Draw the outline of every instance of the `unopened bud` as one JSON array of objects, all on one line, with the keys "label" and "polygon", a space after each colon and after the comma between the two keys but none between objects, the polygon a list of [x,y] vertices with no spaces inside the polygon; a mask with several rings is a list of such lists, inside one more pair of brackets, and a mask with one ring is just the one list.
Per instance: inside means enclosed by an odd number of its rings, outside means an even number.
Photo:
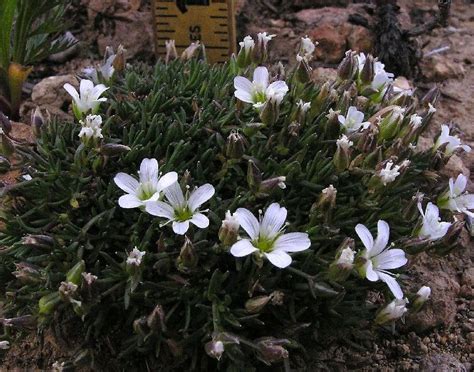
[{"label": "unopened bud", "polygon": [[311,81],[312,68],[309,66],[308,62],[304,59],[303,59],[298,62],[296,69],[296,75],[297,81],[303,84],[307,83]]},{"label": "unopened bud", "polygon": [[456,221],[451,224],[446,234],[441,241],[444,246],[453,248],[458,242],[459,237],[464,227],[464,221]]},{"label": "unopened bud", "polygon": [[65,301],[69,302],[73,297],[77,291],[78,287],[77,285],[71,282],[61,282],[59,289],[59,293],[62,299]]},{"label": "unopened bud", "polygon": [[147,318],[147,323],[148,327],[152,330],[155,330],[166,331],[165,319],[165,315],[163,307],[161,305],[157,305],[152,312]]},{"label": "unopened bud", "polygon": [[197,266],[198,260],[198,256],[195,250],[191,240],[185,235],[185,242],[181,248],[180,253],[177,259],[177,267],[179,271],[186,272],[193,269]]},{"label": "unopened bud", "polygon": [[277,339],[270,337],[267,337],[256,340],[257,347],[260,355],[263,360],[268,363],[278,362],[289,357],[289,353],[284,346],[289,345],[291,341],[284,339]]},{"label": "unopened bud", "polygon": [[134,320],[132,326],[133,329],[136,334],[144,336],[148,333],[147,324],[147,318],[144,316]]},{"label": "unopened bud", "polygon": [[353,249],[354,247],[354,240],[350,238],[346,238],[342,243],[338,249],[335,260],[331,264],[329,268],[329,279],[335,281],[343,281],[347,279],[351,272],[354,266],[355,252]]},{"label": "unopened bud", "polygon": [[245,309],[250,313],[253,314],[258,313],[263,310],[266,305],[270,302],[271,298],[272,297],[267,295],[265,296],[258,296],[250,299],[246,301],[245,305]]},{"label": "unopened bud", "polygon": [[38,267],[34,265],[24,262],[15,263],[16,269],[12,274],[23,284],[32,283],[40,283],[43,279]]},{"label": "unopened bud", "polygon": [[196,41],[196,42],[191,43],[183,52],[181,56],[181,60],[186,61],[187,61],[193,58],[193,57],[197,57],[196,53],[197,53],[202,46],[201,47],[200,41]]},{"label": "unopened bud", "polygon": [[32,111],[31,118],[31,125],[33,133],[37,136],[39,136],[42,127],[45,123],[45,119],[40,110],[37,106],[33,112]]},{"label": "unopened bud", "polygon": [[427,286],[424,286],[419,289],[414,298],[413,303],[412,312],[416,312],[420,311],[423,306],[430,297],[431,295],[431,288]]},{"label": "unopened bud", "polygon": [[220,360],[225,350],[224,343],[221,341],[217,340],[213,340],[205,344],[205,351],[210,357],[215,359]]},{"label": "unopened bud", "polygon": [[381,310],[376,316],[375,323],[381,325],[394,322],[402,317],[408,310],[406,307],[408,300],[406,299],[395,299]]},{"label": "unopened bud", "polygon": [[114,71],[118,73],[124,70],[126,65],[126,52],[127,50],[120,44],[117,49],[117,52],[113,61],[113,65]]},{"label": "unopened bud", "polygon": [[8,172],[11,168],[11,163],[8,158],[5,157],[0,155],[0,173],[3,173],[1,174]]},{"label": "unopened bud", "polygon": [[85,264],[84,260],[81,260],[77,263],[67,272],[66,277],[67,282],[77,285],[80,283],[82,275],[85,269]]},{"label": "unopened bud", "polygon": [[439,87],[440,86],[435,86],[429,90],[421,100],[421,104],[428,109],[428,105],[431,104],[432,106],[436,105],[437,102],[439,98],[441,91]]},{"label": "unopened bud", "polygon": [[218,235],[219,239],[224,246],[230,246],[237,241],[239,229],[240,225],[236,217],[232,215],[230,211],[227,211],[225,217],[219,230]]},{"label": "unopened bud", "polygon": [[269,194],[275,190],[278,189],[285,189],[286,187],[285,180],[286,182],[286,177],[284,176],[278,176],[280,177],[276,177],[265,180],[261,183],[259,190],[260,193],[265,194]]},{"label": "unopened bud", "polygon": [[339,65],[337,71],[338,78],[341,80],[349,80],[353,78],[355,66],[357,65],[355,58],[355,53],[351,50],[350,50],[346,52],[345,56]]},{"label": "unopened bud", "polygon": [[362,69],[359,73],[359,78],[361,82],[365,85],[367,85],[371,84],[373,80],[375,75],[374,66],[374,58],[369,53],[366,58],[364,65]]},{"label": "unopened bud", "polygon": [[10,133],[12,126],[10,121],[9,118],[0,111],[0,127],[6,134]]},{"label": "unopened bud", "polygon": [[272,126],[277,120],[278,119],[280,110],[279,109],[280,104],[278,100],[272,97],[270,97],[265,103],[260,113],[260,119],[262,123],[268,126]]},{"label": "unopened bud", "polygon": [[169,61],[177,59],[178,57],[177,51],[175,45],[175,40],[169,40],[165,41],[166,56],[165,57],[165,63],[169,63]]},{"label": "unopened bud", "polygon": [[39,309],[39,314],[44,314],[42,315],[50,314],[61,300],[60,294],[57,292],[53,292],[40,298],[38,305]]},{"label": "unopened bud", "polygon": [[254,50],[255,44],[255,40],[249,35],[244,38],[242,42],[239,42],[240,48],[240,50],[237,56],[236,62],[239,67],[241,68],[245,68],[249,66],[252,62],[252,55]]},{"label": "unopened bud", "polygon": [[331,184],[326,188],[322,190],[318,203],[318,208],[323,211],[329,210],[334,208],[336,204],[337,189]]},{"label": "unopened bud", "polygon": [[351,160],[351,154],[352,150],[351,149],[353,142],[349,140],[347,136],[343,135],[336,141],[337,147],[336,152],[333,158],[334,165],[337,171],[341,172],[345,170],[349,167]]},{"label": "unopened bud", "polygon": [[0,153],[5,156],[11,156],[15,151],[15,146],[11,139],[6,135],[2,128],[0,128]]},{"label": "unopened bud", "polygon": [[4,326],[5,327],[14,327],[20,329],[35,329],[37,324],[36,318],[34,316],[30,315],[24,315],[19,317],[11,318],[0,318],[0,324]]},{"label": "unopened bud", "polygon": [[227,139],[226,149],[226,153],[227,157],[234,159],[239,159],[243,156],[245,152],[246,142],[245,137],[244,137],[236,131],[232,131]]},{"label": "unopened bud", "polygon": [[45,249],[50,249],[54,247],[54,238],[48,235],[41,235],[37,234],[39,235],[28,235],[23,238],[22,239],[22,244],[24,245]]},{"label": "unopened bud", "polygon": [[269,41],[274,37],[277,35],[268,35],[267,32],[262,32],[257,34],[257,41],[254,49],[253,50],[252,57],[253,61],[257,64],[262,64],[267,60],[268,56],[268,50],[267,46]]},{"label": "unopened bud", "polygon": [[117,144],[109,143],[110,144],[105,144],[100,147],[100,151],[103,155],[108,156],[117,156],[127,152],[131,150],[131,148],[127,146],[121,144]]},{"label": "unopened bud", "polygon": [[247,182],[250,189],[255,191],[258,190],[262,182],[262,174],[261,172],[253,160],[249,160],[248,164],[247,173]]}]

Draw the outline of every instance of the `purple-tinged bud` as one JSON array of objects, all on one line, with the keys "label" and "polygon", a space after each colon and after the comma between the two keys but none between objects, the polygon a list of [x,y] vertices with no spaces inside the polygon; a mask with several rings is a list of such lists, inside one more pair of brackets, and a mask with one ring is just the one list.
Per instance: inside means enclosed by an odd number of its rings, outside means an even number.
[{"label": "purple-tinged bud", "polygon": [[286,187],[285,180],[286,182],[286,177],[284,176],[280,176],[278,177],[274,177],[263,181],[260,185],[259,192],[263,194],[269,194],[275,190],[278,189],[285,189]]},{"label": "purple-tinged bud", "polygon": [[371,103],[370,104],[370,99],[364,96],[357,96],[355,100],[355,106],[359,111],[366,112],[368,108],[368,107]]},{"label": "purple-tinged bud", "polygon": [[355,57],[355,53],[351,50],[347,51],[346,50],[345,56],[339,65],[337,71],[338,78],[341,80],[350,80],[352,79],[354,74],[355,68],[357,66],[357,62]]},{"label": "purple-tinged bud", "polygon": [[37,248],[48,249],[48,250],[54,247],[55,241],[53,240],[55,239],[48,235],[42,235],[39,234],[35,235],[28,235],[22,238],[22,244],[25,245]]},{"label": "purple-tinged bud", "polygon": [[6,131],[5,133],[1,127],[0,130],[0,153],[5,156],[11,156],[15,151],[15,146],[11,139],[6,135]]},{"label": "purple-tinged bud", "polygon": [[268,50],[267,46],[269,41],[274,37],[277,35],[268,35],[267,32],[262,32],[257,34],[257,40],[256,45],[253,50],[252,57],[253,61],[258,65],[262,64],[267,60],[268,56]]},{"label": "purple-tinged bud", "polygon": [[245,308],[248,313],[255,314],[261,312],[270,301],[272,296],[266,295],[263,296],[260,296],[254,297],[246,301],[245,306]]},{"label": "purple-tinged bud", "polygon": [[37,321],[35,317],[32,315],[24,315],[19,317],[11,318],[0,318],[0,324],[4,326],[5,327],[14,327],[20,329],[35,329],[37,325]]},{"label": "purple-tinged bud", "polygon": [[199,257],[196,252],[193,245],[191,240],[185,235],[185,242],[181,248],[180,253],[177,259],[177,267],[179,271],[184,272],[188,272],[196,267],[198,262]]},{"label": "purple-tinged bud", "polygon": [[70,302],[76,294],[78,287],[76,284],[69,282],[61,282],[59,289],[59,293],[63,301]]},{"label": "purple-tinged bud", "polygon": [[[441,242],[445,247],[449,247],[452,249],[458,243],[460,235],[465,225],[465,221],[456,221],[451,224],[446,234],[442,239]],[[443,254],[445,253],[440,253]]]},{"label": "purple-tinged bud", "polygon": [[436,85],[428,91],[425,95],[421,100],[421,104],[428,109],[428,105],[430,104],[433,106],[435,106],[439,98],[441,92],[440,87]]},{"label": "purple-tinged bud", "polygon": [[279,99],[273,98],[275,97],[270,97],[265,103],[260,113],[260,121],[267,126],[271,126],[276,123],[278,119],[280,111],[280,104]]},{"label": "purple-tinged bud", "polygon": [[340,112],[347,112],[348,109],[351,104],[351,95],[349,91],[344,91],[338,103],[337,108]]},{"label": "purple-tinged bud", "polygon": [[336,202],[337,190],[332,184],[326,188],[321,191],[321,194],[317,203],[316,207],[320,210],[324,212],[326,212],[331,210],[336,206]]},{"label": "purple-tinged bud", "polygon": [[337,251],[335,261],[333,261],[329,267],[329,274],[328,272],[329,279],[338,282],[346,280],[350,274],[354,266],[355,252],[353,249],[355,244],[353,239],[349,238],[345,238],[339,247]]},{"label": "purple-tinged bud", "polygon": [[326,138],[331,139],[337,139],[340,135],[341,130],[341,126],[338,120],[338,115],[339,115],[341,111],[337,110],[335,111],[329,108],[329,112],[326,116],[327,120],[324,130],[325,128],[325,134]]},{"label": "purple-tinged bud", "polygon": [[127,50],[120,44],[117,49],[117,53],[115,55],[113,62],[114,71],[118,73],[124,70],[126,65],[126,54]]},{"label": "purple-tinged bud", "polygon": [[161,331],[166,332],[165,317],[165,313],[163,308],[161,305],[157,305],[152,312],[147,318],[146,323],[147,321],[147,326],[152,330],[157,331]]},{"label": "purple-tinged bud", "polygon": [[300,122],[294,121],[288,125],[288,134],[292,137],[298,137],[300,132],[301,126]]},{"label": "purple-tinged bud", "polygon": [[116,144],[110,143],[108,144],[104,144],[100,147],[100,151],[103,155],[111,157],[120,155],[126,153],[131,150],[131,148],[127,146],[120,144]]},{"label": "purple-tinged bud", "polygon": [[36,107],[34,111],[32,111],[31,116],[31,120],[30,118],[32,130],[35,135],[35,136],[39,136],[41,129],[45,123],[46,121],[39,108],[40,107]]},{"label": "purple-tinged bud", "polygon": [[144,316],[134,320],[132,324],[132,327],[135,333],[139,335],[144,336],[148,333],[147,324],[147,318]]},{"label": "purple-tinged bud", "polygon": [[280,361],[289,357],[289,353],[284,346],[290,345],[290,341],[285,339],[278,339],[271,337],[267,337],[256,340],[256,344],[261,358],[264,361],[269,364]]},{"label": "purple-tinged bud", "polygon": [[227,139],[226,150],[226,156],[232,159],[239,159],[243,156],[245,152],[245,148],[247,143],[245,139],[241,134],[236,131],[232,131]]},{"label": "purple-tinged bud", "polygon": [[302,60],[298,62],[296,69],[296,77],[297,81],[303,84],[305,84],[311,81],[312,69],[309,65],[307,61],[303,58]]},{"label": "purple-tinged bud", "polygon": [[258,190],[262,182],[262,174],[261,172],[253,160],[249,160],[248,164],[247,173],[247,182],[250,189],[255,191]]},{"label": "purple-tinged bud", "polygon": [[223,342],[219,340],[212,340],[205,344],[205,351],[209,357],[219,360],[220,360],[225,350],[225,347]]},{"label": "purple-tinged bud", "polygon": [[0,111],[0,128],[7,134],[11,132],[12,128],[11,122],[7,116],[5,115]]},{"label": "purple-tinged bud", "polygon": [[337,148],[333,160],[335,167],[338,172],[341,172],[345,170],[349,167],[351,160],[352,146],[354,142],[350,141],[346,135],[342,135],[336,142]]},{"label": "purple-tinged bud", "polygon": [[97,279],[98,278],[97,276],[90,273],[83,272],[81,275],[83,279],[87,286],[91,286]]},{"label": "purple-tinged bud", "polygon": [[224,246],[231,246],[237,241],[239,230],[240,225],[236,217],[232,215],[230,211],[227,211],[225,217],[219,230],[218,235],[219,239]]},{"label": "purple-tinged bud", "polygon": [[375,74],[374,67],[374,60],[373,56],[369,54],[366,58],[364,65],[362,69],[359,73],[359,78],[361,82],[365,85],[367,85],[371,84],[374,79]]},{"label": "purple-tinged bud", "polygon": [[25,262],[21,262],[19,263],[15,263],[16,269],[12,274],[23,284],[33,283],[41,283],[44,279],[39,271],[40,269],[39,267]]}]

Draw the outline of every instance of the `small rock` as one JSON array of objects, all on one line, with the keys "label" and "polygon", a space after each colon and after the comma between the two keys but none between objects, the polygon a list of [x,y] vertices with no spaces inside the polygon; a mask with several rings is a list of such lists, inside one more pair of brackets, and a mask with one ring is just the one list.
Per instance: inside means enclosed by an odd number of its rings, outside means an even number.
[{"label": "small rock", "polygon": [[308,35],[311,39],[320,42],[315,51],[315,57],[320,60],[326,63],[339,63],[342,59],[347,49],[346,36],[347,33],[342,26],[337,27],[329,24],[324,24],[318,26],[310,31]]},{"label": "small rock", "polygon": [[312,74],[312,78],[314,82],[320,84],[324,84],[325,82],[335,80],[337,76],[337,70],[333,68],[330,68],[318,67],[313,70]]},{"label": "small rock", "polygon": [[347,41],[348,48],[358,52],[363,52],[368,53],[372,52],[374,44],[374,37],[372,32],[366,28],[361,26],[353,26],[351,31],[348,36]]},{"label": "small rock", "polygon": [[456,358],[448,354],[441,353],[439,354],[432,354],[428,355],[421,360],[420,369],[425,372],[465,372],[466,370],[465,366]]},{"label": "small rock", "polygon": [[434,55],[433,57],[423,60],[421,68],[424,76],[429,81],[443,81],[449,79],[458,79],[463,77],[465,73],[464,67],[459,63],[454,62],[446,56],[438,55]]},{"label": "small rock", "polygon": [[463,161],[459,156],[454,154],[450,158],[448,162],[443,168],[441,171],[442,174],[448,177],[452,177],[456,178],[460,173],[464,174],[467,178],[469,178],[470,172],[469,168],[465,165]]},{"label": "small rock", "polygon": [[468,340],[472,342],[474,342],[474,332],[469,332],[466,337],[467,339]]}]

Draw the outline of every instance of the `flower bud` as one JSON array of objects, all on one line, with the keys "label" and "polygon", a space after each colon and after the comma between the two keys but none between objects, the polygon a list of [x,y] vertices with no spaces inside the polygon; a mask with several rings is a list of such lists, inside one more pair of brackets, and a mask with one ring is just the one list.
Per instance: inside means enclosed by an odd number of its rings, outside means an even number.
[{"label": "flower bud", "polygon": [[174,60],[178,58],[177,50],[176,49],[175,44],[175,40],[166,40],[165,43],[166,54],[165,59],[165,63],[167,64],[172,60]]},{"label": "flower bud", "polygon": [[67,272],[66,277],[67,282],[77,285],[80,283],[82,275],[85,269],[85,264],[84,260],[81,260],[77,263]]},{"label": "flower bud", "polygon": [[366,58],[364,65],[362,69],[359,73],[359,78],[361,82],[365,85],[367,85],[371,84],[373,80],[375,75],[374,68],[374,60],[373,56],[369,54]]},{"label": "flower bud", "polygon": [[8,117],[5,115],[0,111],[0,127],[3,131],[4,132],[8,134],[11,131],[12,127],[11,123]]},{"label": "flower bud", "polygon": [[131,148],[127,146],[120,144],[116,144],[110,143],[108,144],[104,144],[100,147],[100,151],[103,155],[112,157],[114,156],[118,156],[131,150]]},{"label": "flower bud", "polygon": [[331,139],[335,139],[339,137],[341,130],[341,126],[338,120],[338,115],[341,114],[339,110],[335,111],[331,109],[329,109],[329,113],[326,115],[327,121],[324,129],[326,138]]},{"label": "flower bud", "polygon": [[238,54],[236,59],[237,65],[241,68],[245,68],[249,66],[252,62],[252,56],[254,49],[255,45],[255,41],[252,37],[248,35],[248,36],[244,37],[243,41],[239,43],[241,49],[240,50]]},{"label": "flower bud", "polygon": [[32,315],[24,315],[19,317],[11,318],[0,318],[0,324],[1,324],[5,327],[14,327],[20,329],[35,329],[37,325],[37,320],[35,319],[37,318]]},{"label": "flower bud", "polygon": [[147,324],[146,325],[147,318],[144,316],[134,320],[132,326],[133,329],[135,333],[139,335],[144,336],[148,333]]},{"label": "flower bud", "polygon": [[380,122],[379,126],[380,130],[379,137],[379,143],[383,140],[388,140],[394,138],[397,134],[400,129],[400,125],[404,118],[404,113],[405,109],[398,106],[394,106],[389,114],[385,115],[385,116]]},{"label": "flower bud", "polygon": [[419,216],[418,205],[420,203],[423,201],[424,194],[420,192],[416,192],[414,196],[413,195],[410,201],[402,211],[403,218],[407,221],[411,221]]},{"label": "flower bud", "polygon": [[8,172],[11,168],[11,163],[8,158],[5,157],[0,155],[0,174],[2,174]]},{"label": "flower bud", "polygon": [[440,87],[436,85],[428,91],[425,95],[421,100],[421,104],[427,108],[430,103],[433,107],[437,102],[439,98],[441,92]]},{"label": "flower bud", "polygon": [[279,109],[280,104],[279,100],[273,97],[269,97],[269,98],[265,103],[260,113],[260,119],[262,123],[268,126],[272,126],[278,119],[280,110]]},{"label": "flower bud", "polygon": [[7,350],[10,348],[10,344],[9,341],[3,340],[4,341],[0,341],[0,350]]},{"label": "flower bud", "polygon": [[354,246],[354,240],[350,238],[346,238],[339,247],[337,252],[335,261],[330,265],[329,270],[329,279],[335,281],[343,281],[347,279],[351,272],[354,266],[355,251],[353,250]]},{"label": "flower bud", "polygon": [[272,192],[276,189],[285,189],[286,187],[285,180],[286,182],[286,177],[284,176],[280,176],[278,177],[274,177],[263,181],[260,186],[259,191],[259,193],[266,195],[270,194]]},{"label": "flower bud", "polygon": [[376,324],[381,325],[394,322],[402,317],[408,310],[406,307],[408,300],[406,299],[395,299],[390,303],[383,308],[377,315],[375,321]]},{"label": "flower bud", "polygon": [[253,50],[252,57],[253,61],[257,64],[262,64],[267,60],[268,56],[268,52],[267,47],[268,43],[272,38],[276,36],[277,35],[268,35],[267,32],[262,32],[257,34],[257,40],[255,48]]},{"label": "flower bud", "polygon": [[117,52],[113,61],[113,65],[114,71],[118,73],[124,70],[126,65],[126,52],[127,50],[120,44],[117,49]]},{"label": "flower bud", "polygon": [[309,102],[305,102],[301,99],[297,102],[296,106],[296,110],[294,114],[293,119],[302,124],[305,122],[306,115],[308,111],[309,111],[311,107],[311,103]]},{"label": "flower bud", "polygon": [[255,191],[258,190],[262,182],[262,174],[261,172],[253,160],[249,160],[248,164],[247,173],[247,182],[249,186],[250,189]]},{"label": "flower bud", "polygon": [[15,146],[11,139],[6,135],[2,128],[0,128],[0,153],[5,156],[11,156],[15,151]]},{"label": "flower bud", "polygon": [[236,131],[232,131],[227,139],[226,150],[226,156],[232,159],[239,159],[243,156],[245,152],[246,142],[245,137],[244,137]]},{"label": "flower bud", "polygon": [[272,298],[271,296],[266,295],[264,296],[258,296],[250,299],[246,301],[245,306],[245,308],[249,313],[254,314],[258,313],[263,310],[265,306],[269,303]]},{"label": "flower bud", "polygon": [[147,318],[146,323],[147,321],[147,325],[151,330],[160,331],[166,331],[165,319],[165,315],[163,307],[161,305],[157,305],[152,312]]},{"label": "flower bud", "polygon": [[74,296],[77,291],[78,287],[77,285],[71,282],[61,282],[59,289],[59,293],[61,297],[64,301],[69,302],[73,299]]},{"label": "flower bud", "polygon": [[25,245],[38,248],[45,249],[49,249],[53,248],[55,243],[54,238],[48,235],[43,235],[37,234],[39,235],[28,235],[22,238],[22,244]]},{"label": "flower bud", "polygon": [[23,284],[33,283],[38,283],[44,280],[43,279],[38,266],[33,265],[25,262],[21,262],[19,263],[15,263],[16,269],[12,274]]},{"label": "flower bud", "polygon": [[183,52],[181,56],[181,60],[186,61],[199,56],[195,53],[197,52],[202,48],[202,44],[201,46],[200,41],[196,41],[196,42],[191,43]]},{"label": "flower bud", "polygon": [[418,312],[423,306],[429,298],[431,295],[431,288],[427,286],[423,286],[417,292],[413,301],[413,308],[412,308],[414,312]]},{"label": "flower bud", "polygon": [[442,255],[447,253],[457,245],[460,235],[464,227],[465,223],[464,221],[456,221],[451,224],[446,234],[443,238],[441,242],[444,249],[437,249],[437,253]]},{"label": "flower bud", "polygon": [[219,239],[224,246],[231,246],[237,241],[239,229],[240,225],[236,217],[232,215],[230,211],[227,211],[225,217],[219,230],[218,235]]},{"label": "flower bud", "polygon": [[81,275],[85,283],[89,286],[90,286],[96,281],[98,277],[95,275],[94,275],[91,273],[82,272],[82,274]]},{"label": "flower bud", "polygon": [[342,172],[348,168],[351,160],[351,147],[353,144],[353,142],[349,140],[347,136],[343,135],[336,141],[337,147],[336,152],[333,158],[334,165],[337,171]]},{"label": "flower bud", "polygon": [[309,66],[308,62],[304,59],[302,59],[302,60],[298,62],[296,69],[296,77],[297,81],[303,84],[307,83],[311,81],[312,68]]},{"label": "flower bud", "polygon": [[357,62],[355,58],[355,54],[356,53],[351,50],[347,51],[346,50],[345,56],[339,65],[337,71],[338,78],[341,80],[349,80],[353,78],[355,66],[357,66]]},{"label": "flower bud", "polygon": [[39,307],[39,314],[43,314],[46,315],[51,313],[59,302],[61,301],[61,298],[58,292],[53,292],[40,298],[38,305]]},{"label": "flower bud", "polygon": [[185,242],[181,248],[180,253],[177,259],[177,267],[179,271],[183,272],[187,272],[193,269],[197,266],[198,260],[198,256],[195,250],[191,240],[185,235]]},{"label": "flower bud", "polygon": [[215,359],[220,360],[225,350],[224,343],[221,341],[217,340],[213,340],[205,344],[205,351],[210,357]]},{"label": "flower bud", "polygon": [[288,351],[283,347],[290,344],[290,341],[285,339],[276,339],[272,337],[266,337],[255,341],[260,355],[260,356],[265,362],[270,363],[281,361],[283,359],[288,359],[289,355]]},{"label": "flower bud", "polygon": [[337,189],[333,187],[332,183],[328,188],[326,188],[322,190],[317,206],[320,210],[325,211],[335,208],[336,202]]},{"label": "flower bud", "polygon": [[347,112],[351,102],[351,95],[349,91],[344,91],[338,103],[337,108],[340,112]]}]

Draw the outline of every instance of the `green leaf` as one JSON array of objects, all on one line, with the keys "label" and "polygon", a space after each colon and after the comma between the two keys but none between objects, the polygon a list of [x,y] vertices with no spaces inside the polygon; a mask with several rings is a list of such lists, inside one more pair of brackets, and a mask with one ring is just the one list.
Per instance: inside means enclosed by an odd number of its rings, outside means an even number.
[{"label": "green leaf", "polygon": [[8,68],[10,60],[11,36],[12,32],[16,6],[17,6],[17,0],[2,0],[0,3],[0,24],[2,25],[0,28],[0,66],[5,72]]}]

